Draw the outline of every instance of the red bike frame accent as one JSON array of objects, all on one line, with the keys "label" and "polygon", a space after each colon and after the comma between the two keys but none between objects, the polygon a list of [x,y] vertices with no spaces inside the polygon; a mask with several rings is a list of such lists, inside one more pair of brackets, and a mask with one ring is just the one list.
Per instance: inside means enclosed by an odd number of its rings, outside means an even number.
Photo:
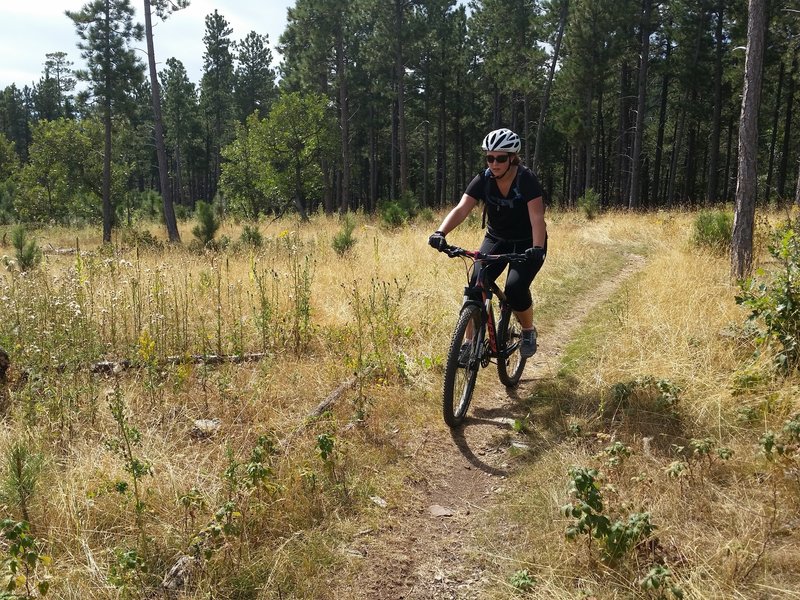
[{"label": "red bike frame accent", "polygon": [[[498,350],[496,332],[496,324],[493,312],[493,304],[491,301],[491,296],[494,292],[485,288],[481,278],[478,278],[477,287],[480,288],[484,307],[484,311],[487,316],[486,322],[489,341],[489,349],[492,356],[498,356]],[[477,251],[465,251],[464,254],[477,262],[484,258],[488,258],[492,255],[484,255]],[[497,288],[496,284],[492,284],[492,288]]]}]

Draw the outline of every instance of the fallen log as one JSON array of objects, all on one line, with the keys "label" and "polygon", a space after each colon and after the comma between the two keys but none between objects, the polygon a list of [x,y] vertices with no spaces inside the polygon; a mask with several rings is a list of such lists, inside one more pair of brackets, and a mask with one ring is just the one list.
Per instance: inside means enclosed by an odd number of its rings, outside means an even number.
[{"label": "fallen log", "polygon": [[[226,355],[194,355],[172,356],[158,362],[159,366],[175,365],[180,364],[203,364],[210,365],[228,363],[232,363],[236,364],[248,362],[253,362],[261,360],[269,356],[269,353],[244,353],[246,354]],[[118,373],[128,369],[137,368],[142,368],[145,364],[124,359],[119,361],[102,361],[92,364],[89,370],[93,373],[103,374]]]}]

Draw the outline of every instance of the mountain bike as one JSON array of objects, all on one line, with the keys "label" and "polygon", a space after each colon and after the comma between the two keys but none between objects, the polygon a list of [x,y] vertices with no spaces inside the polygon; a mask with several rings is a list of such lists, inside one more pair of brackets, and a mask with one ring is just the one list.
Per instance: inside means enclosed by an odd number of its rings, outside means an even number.
[{"label": "mountain bike", "polygon": [[[507,387],[515,387],[520,380],[526,361],[519,351],[522,329],[506,299],[504,293],[494,281],[487,286],[486,269],[480,269],[476,284],[470,287],[471,274],[478,263],[485,265],[501,262],[523,262],[527,260],[526,255],[513,253],[490,255],[453,246],[446,246],[440,250],[452,258],[462,257],[469,261],[466,269],[468,283],[465,288],[463,304],[452,336],[446,364],[443,388],[442,406],[444,420],[452,429],[463,422],[472,397],[479,369],[495,360],[500,381]],[[495,295],[499,301],[500,320],[495,322],[493,302]]]}]

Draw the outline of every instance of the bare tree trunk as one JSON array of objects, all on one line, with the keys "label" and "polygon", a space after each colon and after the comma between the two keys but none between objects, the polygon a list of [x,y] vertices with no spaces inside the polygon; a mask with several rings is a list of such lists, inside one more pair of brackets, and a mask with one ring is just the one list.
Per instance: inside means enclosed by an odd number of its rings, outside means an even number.
[{"label": "bare tree trunk", "polygon": [[533,170],[536,171],[538,167],[538,160],[540,151],[541,139],[545,122],[554,73],[560,52],[560,48],[566,23],[568,14],[568,0],[563,0],[560,16],[559,25],[556,41],[554,46],[552,60],[549,69],[548,78],[543,95],[537,127],[533,159],[531,165]]},{"label": "bare tree trunk", "polygon": [[[113,206],[111,200],[111,162],[112,140],[112,105],[110,95],[111,85],[110,74],[106,71],[105,78],[106,89],[103,104],[104,148],[102,193],[103,213],[103,244],[110,244],[113,220]],[[105,30],[110,31],[110,17],[108,4],[106,4],[105,17]],[[109,52],[107,48],[105,60],[110,61]]]},{"label": "bare tree trunk", "polygon": [[669,82],[669,66],[671,50],[671,40],[667,37],[666,41],[665,56],[665,63],[667,66],[662,78],[662,83],[656,147],[653,181],[654,200],[656,204],[662,204],[662,199],[661,192],[662,188],[661,183],[661,169],[663,153],[663,147],[666,122],[666,116]]},{"label": "bare tree trunk", "polygon": [[336,52],[337,76],[339,88],[340,120],[342,167],[341,195],[339,209],[342,214],[350,209],[350,180],[351,176],[350,169],[349,130],[349,116],[345,50],[344,49],[344,39],[343,24],[340,22],[336,32]]},{"label": "bare tree trunk", "polygon": [[717,5],[717,20],[715,36],[716,49],[714,79],[714,106],[711,129],[710,156],[706,194],[706,202],[713,204],[717,202],[718,196],[718,182],[719,148],[721,133],[722,92],[723,52],[724,37],[723,32],[723,21],[724,1],[720,0]]},{"label": "bare tree trunk", "polygon": [[748,274],[752,267],[754,219],[755,215],[758,140],[758,117],[764,48],[765,26],[765,0],[749,0],[748,7],[747,47],[745,65],[745,74],[739,133],[739,163],[737,179],[736,203],[730,252],[731,262],[731,272],[734,277],[741,278]]},{"label": "bare tree trunk", "polygon": [[785,187],[788,168],[788,159],[790,146],[794,96],[795,92],[795,79],[797,71],[798,61],[797,50],[794,51],[788,85],[786,114],[783,131],[783,138],[781,158],[778,170],[778,176],[776,188],[779,198],[779,202],[783,202],[785,198]]},{"label": "bare tree trunk", "polygon": [[636,125],[633,150],[631,161],[631,180],[629,202],[628,208],[633,209],[638,208],[640,203],[640,193],[641,185],[640,180],[641,154],[644,135],[644,122],[646,107],[647,76],[649,60],[650,19],[652,4],[652,0],[643,0],[641,23],[641,50],[638,80],[638,92]]},{"label": "bare tree trunk", "polygon": [[798,174],[796,184],[795,198],[794,202],[796,206],[800,206],[800,161],[798,161]]},{"label": "bare tree trunk", "polygon": [[404,194],[408,187],[408,158],[406,138],[405,106],[404,101],[404,89],[405,67],[403,57],[402,29],[404,8],[406,4],[405,0],[395,0],[396,20],[396,59],[397,95],[398,123],[398,143],[400,170],[400,195]]},{"label": "bare tree trunk", "polygon": [[151,97],[154,121],[154,139],[156,150],[165,224],[169,241],[178,244],[181,240],[177,224],[169,181],[161,106],[160,87],[157,74],[154,48],[150,0],[144,0],[145,31],[151,87]]},{"label": "bare tree trunk", "polygon": [[780,60],[779,75],[776,91],[769,150],[766,183],[765,181],[764,202],[767,206],[770,200],[772,183],[772,173],[774,164],[775,150],[777,142],[778,126],[780,113],[783,82],[785,74],[785,66],[783,60]]}]

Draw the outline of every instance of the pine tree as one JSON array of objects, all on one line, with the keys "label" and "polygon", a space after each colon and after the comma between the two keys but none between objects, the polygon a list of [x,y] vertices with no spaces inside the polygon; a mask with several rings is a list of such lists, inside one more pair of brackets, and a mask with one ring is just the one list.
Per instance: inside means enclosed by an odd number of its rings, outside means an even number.
[{"label": "pine tree", "polygon": [[271,65],[273,59],[268,36],[251,31],[242,42],[237,45],[238,52],[237,56],[238,62],[234,77],[234,94],[238,112],[238,120],[243,123],[249,115],[257,111],[260,118],[265,118],[269,114],[269,109],[277,94],[275,83],[276,74]]},{"label": "pine tree", "polygon": [[231,35],[232,31],[227,20],[216,10],[211,14],[207,15],[205,20],[206,30],[203,40],[206,48],[204,55],[204,70],[202,75],[200,100],[206,127],[207,167],[205,187],[209,200],[213,201],[217,188],[221,165],[221,148],[232,139],[234,118],[233,92],[234,72]]},{"label": "pine tree", "polygon": [[153,132],[158,164],[160,185],[163,203],[163,214],[169,241],[175,243],[180,242],[180,236],[177,226],[168,173],[161,103],[161,92],[157,74],[153,35],[152,18],[152,8],[160,19],[165,19],[175,10],[179,10],[188,6],[188,0],[153,0],[144,0],[145,32],[150,80],[154,130]]},{"label": "pine tree", "polygon": [[87,70],[78,72],[78,78],[88,82],[94,96],[100,104],[104,130],[104,158],[102,198],[103,202],[103,243],[110,243],[113,221],[113,207],[111,193],[112,115],[116,112],[124,113],[130,105],[130,91],[143,80],[143,68],[130,45],[133,41],[142,39],[142,28],[132,20],[134,12],[128,0],[94,0],[84,5],[80,12],[66,11],[67,16],[74,22],[80,41],[78,45],[82,56],[87,62]]}]

